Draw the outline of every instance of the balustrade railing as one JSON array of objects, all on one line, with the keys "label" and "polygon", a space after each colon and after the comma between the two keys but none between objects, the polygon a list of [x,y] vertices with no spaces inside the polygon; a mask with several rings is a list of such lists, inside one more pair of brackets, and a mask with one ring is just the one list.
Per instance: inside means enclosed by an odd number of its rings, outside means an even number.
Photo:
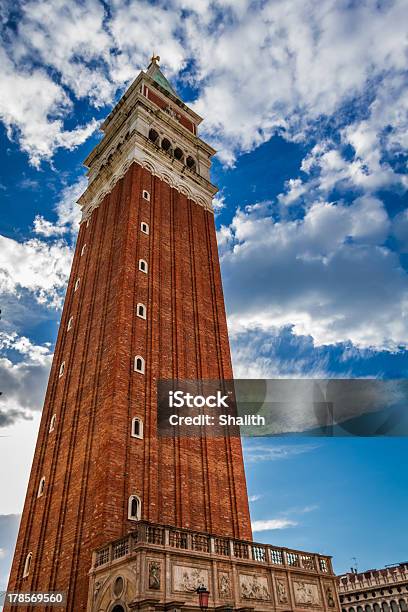
[{"label": "balustrade railing", "polygon": [[177,529],[165,526],[152,524],[141,521],[136,525],[136,530],[127,536],[112,542],[108,545],[96,550],[94,554],[93,567],[96,568],[131,554],[140,546],[147,544],[167,549],[188,550],[206,554],[233,558],[233,559],[269,565],[285,566],[317,573],[332,574],[330,558],[326,557],[269,545],[214,536],[185,529]]}]

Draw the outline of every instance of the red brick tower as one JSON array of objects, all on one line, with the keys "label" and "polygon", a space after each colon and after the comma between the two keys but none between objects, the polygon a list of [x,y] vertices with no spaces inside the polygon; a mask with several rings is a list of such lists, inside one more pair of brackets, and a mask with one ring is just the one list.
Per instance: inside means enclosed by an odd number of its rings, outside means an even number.
[{"label": "red brick tower", "polygon": [[133,531],[140,521],[194,530],[226,537],[251,540],[251,531],[240,439],[160,439],[156,430],[156,386],[158,379],[204,379],[233,378],[211,200],[217,189],[209,181],[210,160],[215,151],[197,136],[197,127],[202,119],[182,102],[163,75],[154,57],[146,73],[142,71],[102,125],[104,136],[85,162],[89,170],[89,186],[79,201],[83,214],[57,342],[9,585],[11,591],[67,591],[69,611],[86,610],[92,550]]}]

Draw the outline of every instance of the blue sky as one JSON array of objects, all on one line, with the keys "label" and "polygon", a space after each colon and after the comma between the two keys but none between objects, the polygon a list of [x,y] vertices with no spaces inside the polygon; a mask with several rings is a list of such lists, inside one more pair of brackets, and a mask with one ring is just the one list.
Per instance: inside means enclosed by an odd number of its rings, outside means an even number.
[{"label": "blue sky", "polygon": [[[406,1],[289,0],[251,2],[247,0],[176,0],[161,2],[83,0],[79,2],[30,0],[24,3],[3,2],[0,12],[3,45],[0,49],[0,265],[1,323],[0,486],[5,493],[0,500],[0,587],[6,580],[15,530],[21,510],[78,222],[76,199],[86,186],[82,161],[100,138],[96,127],[140,70],[146,67],[153,50],[162,56],[162,68],[185,100],[205,118],[200,134],[219,150],[211,176],[220,189],[216,202],[216,220],[235,374],[239,377],[406,377],[408,332],[407,79]],[[361,569],[407,560],[407,439],[386,439],[318,439],[254,441],[244,447],[256,540],[333,554],[337,572],[347,571],[355,556]]]}]

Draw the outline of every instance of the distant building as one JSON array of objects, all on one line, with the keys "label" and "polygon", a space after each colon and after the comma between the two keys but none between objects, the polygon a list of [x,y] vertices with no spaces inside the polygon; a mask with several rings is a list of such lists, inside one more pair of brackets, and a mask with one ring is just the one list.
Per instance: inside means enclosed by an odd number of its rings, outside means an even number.
[{"label": "distant building", "polygon": [[378,570],[371,570],[359,573],[351,572],[338,577],[338,589],[342,612],[401,612],[408,611],[408,561],[397,565]]}]

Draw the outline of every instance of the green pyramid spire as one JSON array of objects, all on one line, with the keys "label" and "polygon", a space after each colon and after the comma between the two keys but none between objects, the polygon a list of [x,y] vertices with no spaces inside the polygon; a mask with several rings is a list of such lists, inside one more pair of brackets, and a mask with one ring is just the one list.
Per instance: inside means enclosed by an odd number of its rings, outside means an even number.
[{"label": "green pyramid spire", "polygon": [[160,69],[158,63],[160,60],[159,56],[152,55],[150,66],[149,64],[147,71],[147,75],[151,78],[161,87],[167,91],[167,92],[181,100],[181,99],[175,90],[171,85]]}]

